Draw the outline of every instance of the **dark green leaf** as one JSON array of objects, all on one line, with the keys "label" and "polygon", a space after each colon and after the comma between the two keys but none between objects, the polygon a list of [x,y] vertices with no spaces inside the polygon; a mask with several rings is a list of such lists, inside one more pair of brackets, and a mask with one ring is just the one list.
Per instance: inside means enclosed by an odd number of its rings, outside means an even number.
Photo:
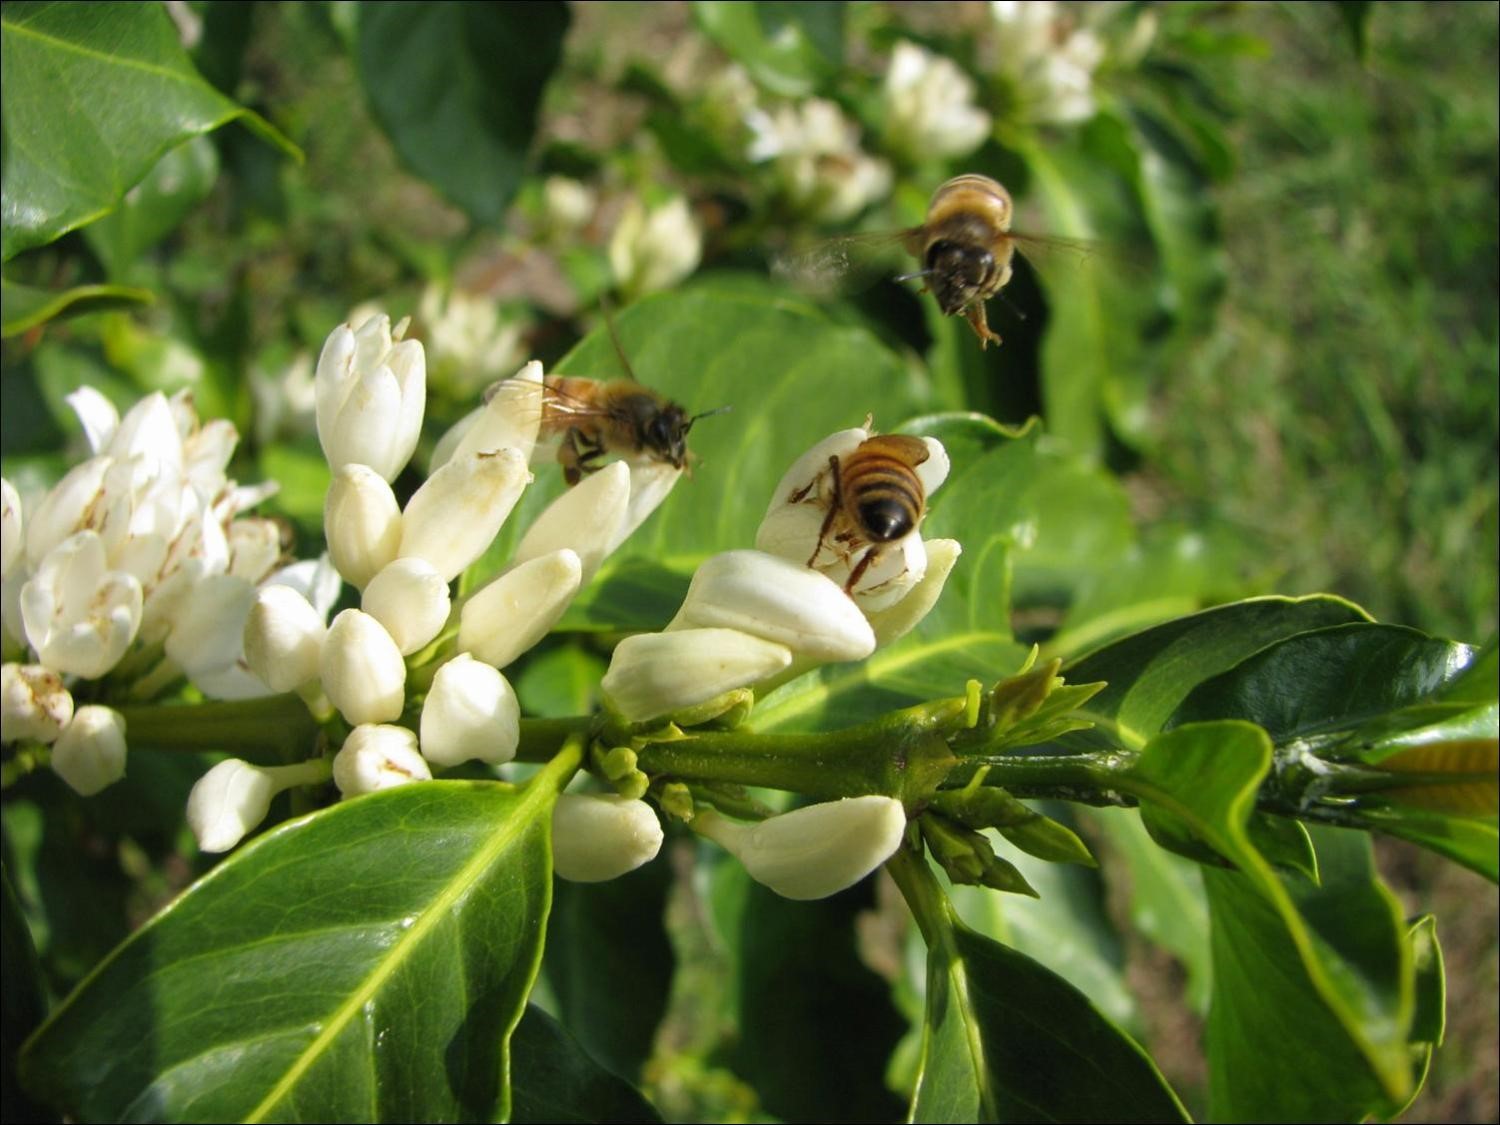
[{"label": "dark green leaf", "polygon": [[744,66],[754,80],[769,92],[786,97],[802,97],[814,92],[823,80],[834,75],[842,59],[843,4],[821,2],[788,4],[726,2],[722,0],[696,0],[693,6],[700,28],[718,45]]},{"label": "dark green leaf", "polygon": [[408,167],[434,185],[478,222],[497,225],[521,183],[544,89],[557,64],[569,18],[562,3],[469,4],[444,0],[434,3],[362,3],[359,8],[357,54],[362,82],[374,113]]},{"label": "dark green leaf", "polygon": [[5,955],[0,965],[0,1014],[4,1015],[0,1028],[0,1099],[6,1120],[49,1121],[56,1119],[45,1108],[34,1103],[20,1088],[16,1068],[18,1052],[24,1039],[40,1024],[46,1013],[46,1002],[37,953],[12,883],[8,863],[0,871],[0,927]]},{"label": "dark green leaf", "polygon": [[656,1030],[666,1007],[674,970],[674,956],[662,921],[672,874],[667,863],[652,863],[620,878],[597,884],[556,882],[544,964],[546,978],[556,997],[558,1018],[585,1051],[618,1074],[635,1078],[651,1053]]},{"label": "dark green leaf", "polygon": [[1186,1121],[1187,1114],[1146,1053],[1098,1011],[1074,985],[1025,956],[954,924],[951,950],[936,948],[929,955],[927,1015],[922,1067],[911,1113],[913,1121]]},{"label": "dark green leaf", "polygon": [[172,231],[208,195],[220,170],[216,148],[206,137],[198,136],[166,153],[137,185],[129,190],[114,210],[88,226],[83,235],[112,278],[125,277],[138,257]]},{"label": "dark green leaf", "polygon": [[0,254],[6,261],[23,250],[46,243],[109,212],[171,148],[237,118],[288,153],[300,157],[295,147],[261,118],[231,101],[201,79],[178,41],[177,31],[162,7],[152,4],[72,4],[12,3],[0,17],[5,78],[3,129],[5,150]]},{"label": "dark green leaf", "polygon": [[535,1006],[528,1005],[511,1039],[512,1095],[510,1122],[565,1125],[596,1122],[627,1123],[648,1123],[662,1120],[654,1108],[632,1085],[600,1066],[556,1021]]},{"label": "dark green leaf", "polygon": [[497,783],[427,782],[376,794],[282,825],[229,858],[121,946],[59,1009],[29,1044],[21,1065],[29,1089],[78,1118],[175,1120],[495,1120],[509,1105],[507,1038],[522,1012],[541,957],[544,922],[550,898],[549,835],[557,769],[547,769],[521,791]]},{"label": "dark green leaf", "polygon": [[0,278],[0,301],[3,305],[3,320],[0,324],[0,336],[7,338],[21,334],[62,315],[74,316],[106,309],[153,302],[154,296],[150,291],[121,285],[87,284],[60,291],[46,290]]}]

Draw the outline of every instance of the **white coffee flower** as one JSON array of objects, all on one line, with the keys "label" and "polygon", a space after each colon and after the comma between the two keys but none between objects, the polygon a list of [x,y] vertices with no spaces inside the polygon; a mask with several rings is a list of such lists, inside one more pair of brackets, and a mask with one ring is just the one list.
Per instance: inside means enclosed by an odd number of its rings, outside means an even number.
[{"label": "white coffee flower", "polygon": [[228,851],[263,821],[276,794],[294,786],[320,783],[328,777],[327,765],[318,760],[278,767],[258,767],[238,759],[228,759],[215,765],[195,783],[187,802],[186,817],[201,852],[214,853]]},{"label": "white coffee flower", "polygon": [[563,794],[557,798],[552,821],[553,869],[560,878],[576,882],[599,882],[619,877],[655,858],[663,841],[663,831],[655,812],[644,801],[613,795],[602,796]]},{"label": "white coffee flower", "polygon": [[320,652],[320,678],[328,698],[351,724],[379,723],[399,718],[404,705],[406,668],[398,646],[379,622],[360,610],[348,609],[341,612],[330,626]]},{"label": "white coffee flower", "polygon": [[10,574],[14,566],[23,559],[24,552],[24,534],[22,504],[18,492],[8,480],[0,477],[0,574]]},{"label": "white coffee flower", "polygon": [[558,175],[548,176],[543,185],[543,213],[547,230],[555,234],[569,234],[585,226],[592,218],[598,207],[597,195],[591,188],[577,180]]},{"label": "white coffee flower", "polygon": [[816,220],[838,222],[849,218],[890,192],[892,176],[888,163],[868,156],[860,149],[858,127],[847,119],[835,103],[816,97],[782,106],[771,113],[755,111],[746,118],[756,136],[746,154],[755,162],[770,161],[781,192],[794,208]]},{"label": "white coffee flower", "polygon": [[628,637],[617,646],[600,687],[608,703],[628,722],[641,722],[702,704],[734,689],[758,683],[785,669],[792,661],[792,653],[786,646],[731,628],[692,628]]},{"label": "white coffee flower", "polygon": [[435,450],[431,469],[435,472],[455,456],[493,452],[507,448],[515,450],[524,461],[530,462],[536,442],[543,412],[543,367],[538,361],[529,361],[519,372],[495,385],[483,407],[472,416],[472,422],[456,439],[450,451],[440,449],[448,440],[447,435]]},{"label": "white coffee flower", "polygon": [[965,156],[979,146],[990,131],[990,115],[974,105],[975,83],[950,60],[934,54],[904,39],[896,44],[884,86],[886,141],[893,151],[918,160]]},{"label": "white coffee flower", "polygon": [[422,558],[399,558],[385,567],[366,585],[360,607],[384,626],[403,655],[415,653],[435,638],[442,629],[449,616],[450,600],[447,581]]},{"label": "white coffee flower", "polygon": [[28,740],[53,743],[74,716],[74,701],[58,674],[42,665],[6,663],[0,669],[0,739],[7,743]]},{"label": "white coffee flower", "polygon": [[691,823],[694,830],[715,841],[740,860],[752,877],[784,897],[799,901],[823,898],[854,885],[886,861],[899,847],[907,824],[902,803],[885,796],[864,796],[808,806],[749,825],[736,823],[711,810],[700,812]]},{"label": "white coffee flower", "polygon": [[97,506],[103,487],[105,475],[113,463],[113,458],[101,455],[93,457],[70,469],[57,484],[53,486],[29,514],[25,527],[26,557],[34,570],[56,546],[83,527],[86,514]]},{"label": "white coffee flower", "polygon": [[43,664],[62,672],[94,679],[102,676],[115,666],[133,640],[141,622],[143,598],[140,582],[132,575],[108,569],[103,542],[94,531],[81,531],[66,539],[47,554],[20,592],[20,609],[27,638]]},{"label": "white coffee flower", "polygon": [[577,555],[566,547],[513,566],[469,598],[461,609],[458,648],[501,670],[540,641],[560,618],[581,586],[582,567]]},{"label": "white coffee flower", "polygon": [[1092,89],[1093,74],[1105,56],[1103,44],[1091,30],[1071,27],[1071,17],[1049,0],[992,0],[991,11],[997,33],[998,73],[1008,78],[1018,104],[1018,117],[1035,123],[1070,124],[1092,118],[1097,108]]},{"label": "white coffee flower", "polygon": [[513,759],[519,744],[520,705],[508,681],[494,668],[464,653],[448,661],[437,671],[423,707],[420,723],[420,748],[424,758],[438,766],[453,766],[473,759],[496,765]]},{"label": "white coffee flower", "polygon": [[608,251],[610,263],[618,286],[632,298],[671,287],[693,272],[701,260],[702,236],[684,197],[677,196],[648,212],[639,200],[631,199],[611,236]]},{"label": "white coffee flower", "polygon": [[418,751],[417,736],[407,728],[390,725],[363,724],[355,727],[333,761],[333,778],[342,795],[347,798],[432,778],[427,763]]},{"label": "white coffee flower", "polygon": [[402,537],[397,557],[421,557],[448,582],[482,554],[494,538],[530,480],[525,461],[514,449],[501,449],[494,452],[456,457],[430,476],[410,499],[402,515]]},{"label": "white coffee flower", "polygon": [[270,573],[281,557],[282,546],[281,542],[282,528],[274,519],[247,517],[234,520],[228,527],[226,534],[230,555],[227,573],[257,584]]},{"label": "white coffee flower", "polygon": [[512,371],[524,357],[522,324],[502,321],[499,305],[494,299],[457,288],[446,289],[434,283],[428,283],[420,298],[416,317],[425,334],[430,381],[457,397],[468,397],[493,381]]},{"label": "white coffee flower", "polygon": [[165,643],[166,654],[193,680],[203,686],[204,681],[228,670],[242,657],[245,628],[256,593],[254,586],[246,580],[226,574],[208,576],[196,584],[188,594]]},{"label": "white coffee flower", "polygon": [[245,657],[251,671],[271,689],[278,692],[294,691],[318,677],[321,648],[327,632],[322,614],[298,591],[286,585],[265,585],[256,591],[244,630],[243,643]]},{"label": "white coffee flower", "polygon": [[119,713],[103,706],[89,705],[78,709],[53,745],[51,755],[51,767],[67,784],[82,796],[95,795],[124,776],[126,755],[125,722]]},{"label": "white coffee flower", "polygon": [[324,529],[330,557],[338,571],[349,584],[362,589],[375,575],[395,558],[401,542],[401,511],[390,485],[374,470],[362,464],[346,464],[334,472],[324,504]]},{"label": "white coffee flower", "polygon": [[329,335],[318,362],[315,383],[317,428],[323,451],[333,469],[352,463],[366,464],[390,482],[410,458],[418,438],[425,405],[425,355],[420,342],[403,340],[404,322],[393,333],[388,316],[380,315],[364,321],[357,330],[342,324]]},{"label": "white coffee flower", "polygon": [[524,562],[565,549],[571,550],[579,559],[582,570],[582,584],[588,583],[607,554],[617,542],[627,514],[630,496],[630,467],[618,460],[585,477],[580,483],[564,492],[547,507],[528,529],[514,553],[515,562]]}]

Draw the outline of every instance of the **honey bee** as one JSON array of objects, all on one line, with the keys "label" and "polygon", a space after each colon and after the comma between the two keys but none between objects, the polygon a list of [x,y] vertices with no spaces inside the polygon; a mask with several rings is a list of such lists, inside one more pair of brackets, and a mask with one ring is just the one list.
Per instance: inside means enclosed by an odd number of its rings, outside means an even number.
[{"label": "honey bee", "polygon": [[[925,488],[915,469],[929,458],[928,445],[920,438],[898,435],[878,435],[867,438],[845,457],[830,456],[828,474],[831,490],[827,510],[815,547],[806,565],[812,567],[828,542],[848,559],[861,548],[869,548],[852,568],[843,589],[851,594],[862,576],[890,544],[903,538],[918,526],[926,512]],[[792,503],[803,503],[822,479],[822,474],[787,498]]]},{"label": "honey bee", "polygon": [[899,244],[920,261],[922,269],[899,276],[896,280],[924,279],[924,291],[931,291],[944,315],[963,315],[984,347],[1003,340],[987,324],[985,301],[997,295],[1012,277],[1015,250],[1052,245],[1082,252],[1091,249],[1088,243],[1012,232],[1013,203],[1009,192],[992,177],[968,173],[948,180],[933,193],[922,225],[901,231],[854,235],[831,239],[806,254],[778,262],[777,270],[818,286],[855,268],[857,259],[883,246]]}]

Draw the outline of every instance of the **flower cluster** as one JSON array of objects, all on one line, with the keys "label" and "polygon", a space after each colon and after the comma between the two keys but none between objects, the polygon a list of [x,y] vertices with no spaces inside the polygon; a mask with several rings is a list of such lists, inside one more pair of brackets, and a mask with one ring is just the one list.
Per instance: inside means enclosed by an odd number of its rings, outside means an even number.
[{"label": "flower cluster", "polygon": [[618,286],[627,299],[669,288],[690,274],[700,263],[702,251],[702,234],[683,196],[675,196],[666,202],[648,210],[639,199],[630,199],[613,232],[608,247],[609,261]]},{"label": "flower cluster", "polygon": [[891,191],[892,169],[884,160],[867,155],[860,146],[860,129],[831,101],[812,97],[798,103],[784,103],[769,111],[757,107],[747,112],[745,120],[753,135],[747,156],[755,163],[769,163],[779,192],[793,209],[816,221],[839,222],[850,218]]},{"label": "flower cluster", "polygon": [[990,131],[991,119],[988,113],[974,105],[975,84],[957,65],[908,41],[897,42],[882,92],[885,108],[884,140],[889,149],[913,162],[969,155],[981,144]]},{"label": "flower cluster", "polygon": [[51,488],[25,502],[9,481],[0,482],[3,505],[3,633],[6,660],[3,695],[4,740],[50,744],[52,768],[77,791],[89,796],[124,776],[126,727],[119,713],[98,704],[74,708],[73,693],[81,681],[110,680],[112,692],[147,701],[185,676],[212,698],[241,698],[269,693],[241,660],[241,632],[257,588],[285,582],[313,592],[315,564],[278,569],[283,560],[280,527],[272,520],[243,515],[275,490],[275,484],[239,486],[224,475],[239,436],[227,421],[200,423],[188,393],[148,395],[122,417],[102,393],[86,386],[68,396],[92,453]]},{"label": "flower cluster", "polygon": [[997,73],[1009,81],[1021,118],[1039,124],[1070,124],[1088,120],[1096,111],[1092,77],[1104,58],[1104,44],[1090,29],[1073,27],[1069,18],[1050,0],[992,0],[991,11],[998,39]]}]

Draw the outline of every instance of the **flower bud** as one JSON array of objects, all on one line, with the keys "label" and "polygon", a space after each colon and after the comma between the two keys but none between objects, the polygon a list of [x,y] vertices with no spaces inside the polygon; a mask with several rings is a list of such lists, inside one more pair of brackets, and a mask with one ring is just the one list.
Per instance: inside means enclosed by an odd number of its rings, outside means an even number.
[{"label": "flower bud", "polygon": [[52,747],[51,767],[67,784],[82,796],[92,796],[124,776],[126,754],[125,723],[123,717],[108,707],[89,705],[78,709]]},{"label": "flower bud", "polygon": [[711,557],[696,570],[683,604],[669,629],[688,627],[715,627],[736,629],[782,645],[802,656],[821,661],[861,660],[875,649],[874,633],[856,606],[836,584],[818,572],[763,552],[738,549]]},{"label": "flower bud", "polygon": [[82,531],[68,538],[47,554],[20,592],[20,609],[28,641],[37,652],[42,663],[61,672],[93,679],[103,676],[119,661],[135,636],[142,618],[143,596],[140,582],[130,574],[108,570],[103,543],[94,531]]},{"label": "flower bud", "polygon": [[655,813],[645,802],[616,795],[601,796],[561,794],[554,808],[552,827],[553,867],[558,877],[575,882],[600,882],[618,877],[641,866],[657,855],[663,840],[663,831]]},{"label": "flower bud", "polygon": [[429,643],[442,629],[449,616],[450,600],[447,582],[422,558],[400,558],[387,565],[370,581],[363,594],[361,608],[384,626],[403,655],[414,653]]},{"label": "flower bud", "polygon": [[396,557],[402,534],[402,517],[395,496],[387,482],[370,467],[359,464],[346,464],[335,471],[325,502],[324,519],[330,557],[342,578],[361,590],[374,575]]},{"label": "flower bud", "polygon": [[411,457],[419,433],[425,401],[425,357],[421,344],[413,340],[394,343],[388,316],[371,317],[356,332],[342,324],[330,335],[320,356],[315,377],[316,417],[319,439],[331,467],[336,470],[349,462],[367,465],[387,481],[392,480]]},{"label": "flower bud", "polygon": [[590,581],[618,537],[627,515],[630,496],[630,471],[626,463],[619,461],[607,465],[552,501],[528,529],[514,554],[515,562],[525,562],[564,548],[572,550],[580,560],[583,585]]},{"label": "flower bud", "polygon": [[256,591],[243,634],[244,656],[252,672],[274,692],[294,691],[318,676],[320,653],[327,631],[322,617],[303,595],[287,585],[266,585]]},{"label": "flower bud", "polygon": [[56,672],[42,665],[7,663],[0,668],[0,733],[0,739],[7,743],[28,740],[50,743],[55,741],[74,715],[74,701]]},{"label": "flower bud", "polygon": [[467,599],[461,611],[457,648],[498,669],[504,668],[542,639],[563,614],[580,587],[582,571],[578,557],[572,550],[562,549],[516,565]]},{"label": "flower bud", "polygon": [[606,556],[615,550],[655,511],[684,475],[683,471],[664,461],[649,459],[642,461],[629,461],[629,496],[625,517],[605,552]]},{"label": "flower bud", "polygon": [[343,797],[348,798],[431,778],[430,769],[418,750],[416,734],[401,726],[365,724],[354,729],[334,759],[333,778]]},{"label": "flower bud", "polygon": [[215,765],[195,783],[188,798],[186,818],[202,853],[217,853],[228,851],[264,820],[278,788],[270,772],[238,759],[228,759]]},{"label": "flower bud", "polygon": [[699,814],[691,823],[695,831],[719,843],[738,858],[752,877],[784,897],[799,900],[824,898],[853,885],[881,865],[900,845],[907,823],[902,803],[889,797],[871,795],[807,806],[751,825],[739,825],[710,810]]},{"label": "flower bud", "polygon": [[376,619],[359,610],[347,609],[338,614],[330,627],[320,653],[320,675],[324,690],[332,703],[351,724],[374,723],[398,719],[404,706],[405,665],[396,643]]},{"label": "flower bud", "polygon": [[632,200],[622,215],[610,239],[608,254],[612,270],[621,289],[634,297],[668,288],[692,272],[701,259],[702,236],[684,197],[678,196],[648,212],[638,200]]},{"label": "flower bud", "polygon": [[509,682],[494,668],[464,653],[448,661],[436,673],[422,710],[420,724],[420,749],[426,759],[437,766],[453,766],[473,759],[496,765],[513,759],[519,742],[520,708]]},{"label": "flower bud", "polygon": [[488,400],[476,419],[459,441],[451,456],[458,457],[473,454],[494,452],[503,448],[513,449],[529,463],[536,442],[543,411],[543,369],[539,361],[531,361],[517,374],[495,385]]},{"label": "flower bud", "polygon": [[24,551],[24,535],[22,505],[18,492],[8,480],[0,477],[0,574],[8,575],[16,563],[22,559]]},{"label": "flower bud", "polygon": [[601,682],[601,688],[610,705],[628,722],[640,722],[700,704],[731,690],[764,680],[792,663],[789,648],[731,628],[693,628],[655,634],[642,634],[626,638],[615,649],[609,668]]},{"label": "flower bud", "polygon": [[531,478],[524,459],[513,449],[502,449],[497,452],[456,457],[428,478],[412,497],[403,513],[401,542],[397,557],[419,557],[431,564],[445,582],[453,579],[489,546]]}]

